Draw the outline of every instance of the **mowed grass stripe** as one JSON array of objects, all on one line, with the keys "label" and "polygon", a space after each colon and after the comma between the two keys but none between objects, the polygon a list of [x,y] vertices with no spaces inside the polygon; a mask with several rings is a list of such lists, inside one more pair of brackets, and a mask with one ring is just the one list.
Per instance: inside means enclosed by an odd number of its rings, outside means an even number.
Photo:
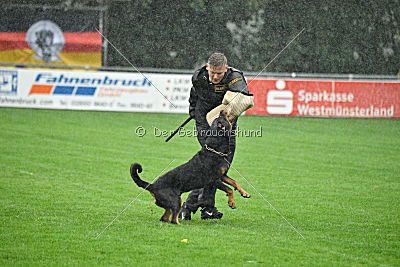
[{"label": "mowed grass stripe", "polygon": [[[240,130],[262,130],[262,137],[238,137],[234,166],[247,179],[305,236],[304,241],[232,168],[228,173],[253,195],[251,199],[243,199],[235,192],[237,210],[231,210],[227,205],[227,197],[221,192],[217,192],[217,207],[225,213],[221,221],[201,221],[198,213],[180,227],[158,222],[163,211],[154,205],[151,195],[144,192],[96,241],[95,237],[141,190],[132,181],[129,175],[130,163],[139,162],[143,167],[142,179],[150,181],[173,159],[170,169],[189,160],[200,148],[195,137],[177,136],[165,144],[166,136],[155,137],[155,128],[168,132],[178,127],[187,116],[182,114],[120,113],[0,108],[0,126],[0,264],[5,265],[15,264],[136,265],[243,265],[259,263],[265,265],[383,265],[396,266],[399,262],[399,188],[400,122],[395,120],[327,119],[268,117],[240,117],[239,122]],[[134,132],[138,126],[145,128],[148,134],[140,138]],[[194,124],[192,120],[184,129],[192,131]]]}]

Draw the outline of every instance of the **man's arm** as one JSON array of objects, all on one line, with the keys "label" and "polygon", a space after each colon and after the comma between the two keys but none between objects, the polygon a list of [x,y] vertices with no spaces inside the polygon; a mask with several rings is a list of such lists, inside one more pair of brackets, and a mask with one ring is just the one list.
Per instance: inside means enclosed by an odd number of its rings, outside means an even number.
[{"label": "man's arm", "polygon": [[191,79],[192,83],[189,100],[189,113],[190,117],[195,119],[196,121],[195,114],[195,110],[198,99],[198,95],[195,86],[198,82],[197,80],[200,72],[201,72],[204,67],[203,68],[196,70],[193,75]]},{"label": "man's arm", "polygon": [[254,105],[253,99],[253,95],[249,93],[248,87],[243,75],[240,71],[236,70],[230,74],[228,85],[228,89],[223,98],[221,107],[226,110],[228,114],[229,120],[233,120],[237,118],[245,111],[250,108]]},{"label": "man's arm", "polygon": [[195,109],[198,97],[197,93],[194,86],[193,85],[190,92],[189,103],[189,114],[191,118],[195,118]]},{"label": "man's arm", "polygon": [[228,82],[229,90],[228,88],[229,91],[238,92],[245,94],[249,94],[249,89],[248,89],[246,81],[242,73],[238,71],[234,71],[231,75],[231,78],[229,84]]}]

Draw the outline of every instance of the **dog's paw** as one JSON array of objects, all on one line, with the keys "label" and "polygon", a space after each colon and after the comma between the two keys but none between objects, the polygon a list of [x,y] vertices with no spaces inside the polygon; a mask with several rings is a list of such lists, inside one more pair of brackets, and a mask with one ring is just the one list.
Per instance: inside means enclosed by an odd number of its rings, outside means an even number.
[{"label": "dog's paw", "polygon": [[234,201],[232,200],[233,201],[228,201],[229,208],[230,207],[233,209],[237,208],[236,207],[236,205]]},{"label": "dog's paw", "polygon": [[252,196],[250,194],[244,191],[240,192],[241,196],[245,198],[249,198]]}]

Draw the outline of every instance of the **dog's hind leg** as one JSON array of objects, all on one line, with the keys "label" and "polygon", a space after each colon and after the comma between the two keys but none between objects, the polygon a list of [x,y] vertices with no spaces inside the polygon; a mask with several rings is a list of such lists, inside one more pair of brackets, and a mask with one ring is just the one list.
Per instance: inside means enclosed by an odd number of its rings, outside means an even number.
[{"label": "dog's hind leg", "polygon": [[232,189],[221,182],[217,182],[217,187],[218,189],[223,191],[226,192],[226,193],[228,197],[228,205],[233,209],[237,208],[236,207],[235,203],[234,198],[233,190]]},{"label": "dog's hind leg", "polygon": [[172,212],[171,209],[165,209],[165,211],[161,218],[160,217],[160,221],[165,222],[170,222],[170,219],[169,218]]},{"label": "dog's hind leg", "polygon": [[178,217],[179,217],[179,212],[180,214],[182,203],[180,195],[179,197],[175,202],[174,200],[173,206],[171,210],[172,210],[172,215],[171,222],[172,224],[176,224],[180,225]]},{"label": "dog's hind leg", "polygon": [[242,197],[246,198],[250,198],[250,194],[243,190],[239,184],[236,181],[229,177],[225,175],[224,174],[223,181],[226,183],[234,187],[235,189],[239,191]]}]

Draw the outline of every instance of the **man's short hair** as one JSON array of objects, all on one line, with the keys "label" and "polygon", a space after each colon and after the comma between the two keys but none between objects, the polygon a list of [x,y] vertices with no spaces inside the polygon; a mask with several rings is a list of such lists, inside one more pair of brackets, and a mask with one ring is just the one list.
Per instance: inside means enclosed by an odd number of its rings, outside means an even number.
[{"label": "man's short hair", "polygon": [[208,64],[212,66],[217,67],[226,66],[227,64],[227,59],[223,53],[214,53],[209,57],[208,62]]}]

